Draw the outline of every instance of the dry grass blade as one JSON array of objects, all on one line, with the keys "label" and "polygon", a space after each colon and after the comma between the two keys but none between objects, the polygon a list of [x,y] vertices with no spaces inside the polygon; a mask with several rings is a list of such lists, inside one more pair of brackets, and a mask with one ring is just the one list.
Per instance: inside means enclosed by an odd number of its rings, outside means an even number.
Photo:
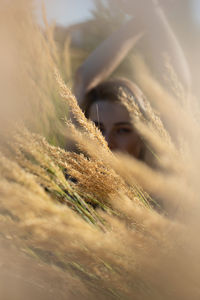
[{"label": "dry grass blade", "polygon": [[71,91],[65,84],[61,78],[58,72],[59,71],[55,71],[56,79],[59,85],[61,95],[67,102],[75,119],[78,123],[83,131],[87,132],[90,137],[98,141],[99,144],[103,147],[109,151],[109,150],[108,146],[99,129],[92,122],[87,119],[82,111],[79,106],[75,97],[72,93]]}]

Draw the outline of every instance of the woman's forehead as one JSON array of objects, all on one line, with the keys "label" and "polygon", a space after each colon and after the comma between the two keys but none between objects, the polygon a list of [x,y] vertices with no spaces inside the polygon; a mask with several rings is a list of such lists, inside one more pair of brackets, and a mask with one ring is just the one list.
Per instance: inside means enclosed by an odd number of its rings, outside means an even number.
[{"label": "woman's forehead", "polygon": [[126,107],[122,104],[118,102],[106,100],[107,99],[103,100],[100,100],[93,103],[90,108],[89,114],[89,118],[95,121],[104,122],[108,120],[115,122],[113,123],[124,122],[129,122],[130,120],[130,115]]}]

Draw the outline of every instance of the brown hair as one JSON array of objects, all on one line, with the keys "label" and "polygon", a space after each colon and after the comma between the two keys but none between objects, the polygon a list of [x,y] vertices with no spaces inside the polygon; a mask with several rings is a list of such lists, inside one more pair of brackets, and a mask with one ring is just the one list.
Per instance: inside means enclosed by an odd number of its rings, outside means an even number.
[{"label": "brown hair", "polygon": [[118,78],[116,79],[112,79],[101,83],[87,93],[86,94],[83,101],[82,108],[87,118],[89,117],[89,112],[91,105],[95,102],[99,100],[118,101],[122,101],[121,88],[125,94],[136,103],[140,110],[142,114],[145,114],[145,100],[144,96],[142,92],[137,85],[133,83],[129,80],[124,78]]}]

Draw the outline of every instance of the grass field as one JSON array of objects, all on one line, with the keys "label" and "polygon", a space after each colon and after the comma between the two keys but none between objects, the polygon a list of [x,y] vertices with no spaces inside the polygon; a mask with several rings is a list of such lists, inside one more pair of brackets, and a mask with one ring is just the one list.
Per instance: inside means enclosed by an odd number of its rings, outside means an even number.
[{"label": "grass field", "polygon": [[[18,0],[11,4],[1,1],[0,21],[2,34],[0,62],[1,101],[0,108],[0,251],[0,294],[2,299],[16,300],[31,299],[121,299],[155,299],[194,300],[200,298],[200,287],[199,283],[200,269],[199,258],[200,248],[199,229],[200,225],[199,210],[199,197],[200,193],[199,176],[200,163],[199,146],[200,140],[199,111],[184,101],[179,102],[171,96],[154,80],[140,60],[134,63],[138,68],[138,80],[149,99],[152,99],[154,108],[164,117],[167,130],[160,120],[159,115],[149,108],[147,119],[136,118],[133,113],[134,124],[155,155],[155,167],[153,168],[126,155],[119,154],[115,155],[109,150],[105,141],[99,130],[82,113],[69,87],[65,85],[66,77],[63,73],[62,56],[56,48],[51,30],[48,26],[45,36],[35,23],[32,14],[31,1]],[[63,148],[70,139],[79,151],[68,151]],[[73,115],[79,126],[73,125],[68,119],[69,110]],[[132,111],[131,104],[127,101],[127,108]]]}]

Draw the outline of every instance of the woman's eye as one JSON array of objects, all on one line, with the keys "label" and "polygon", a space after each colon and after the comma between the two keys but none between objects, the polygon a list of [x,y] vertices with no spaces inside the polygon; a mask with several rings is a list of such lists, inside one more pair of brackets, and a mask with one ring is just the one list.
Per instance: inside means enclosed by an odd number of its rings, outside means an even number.
[{"label": "woman's eye", "polygon": [[131,133],[132,130],[129,128],[119,128],[118,130],[117,128],[117,133],[120,134],[124,134]]}]

